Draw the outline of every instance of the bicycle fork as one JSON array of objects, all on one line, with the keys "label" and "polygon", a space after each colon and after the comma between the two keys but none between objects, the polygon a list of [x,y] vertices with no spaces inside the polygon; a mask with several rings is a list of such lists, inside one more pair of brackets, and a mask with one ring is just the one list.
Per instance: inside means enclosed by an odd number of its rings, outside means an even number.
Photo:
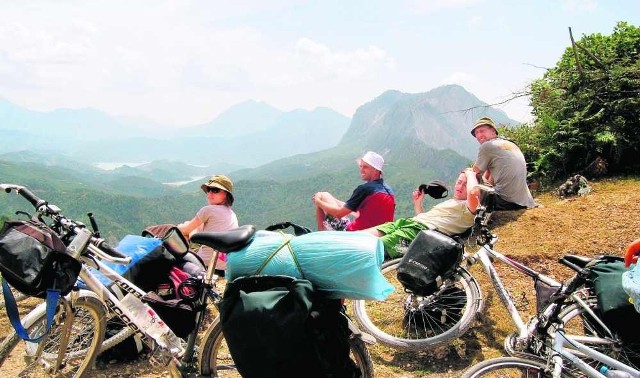
[{"label": "bicycle fork", "polygon": [[[33,358],[33,363],[38,363],[42,365],[47,373],[55,376],[60,368],[64,367],[63,363],[66,353],[69,340],[70,334],[74,320],[74,316],[72,307],[67,299],[61,297],[60,302],[60,306],[62,306],[65,316],[61,329],[60,342],[60,346],[54,366],[43,359],[39,361],[40,357],[44,353],[44,349],[52,335],[51,331],[38,343],[38,347],[35,353],[31,358]],[[56,314],[57,319],[60,313]]]}]

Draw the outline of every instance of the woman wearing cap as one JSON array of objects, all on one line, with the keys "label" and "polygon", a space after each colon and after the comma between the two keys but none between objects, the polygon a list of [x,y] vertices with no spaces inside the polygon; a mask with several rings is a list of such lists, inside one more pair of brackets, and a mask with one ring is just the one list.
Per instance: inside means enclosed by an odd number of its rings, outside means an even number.
[{"label": "woman wearing cap", "polygon": [[[226,231],[238,227],[238,222],[237,217],[232,208],[234,200],[233,193],[233,183],[228,177],[221,175],[214,175],[207,182],[201,185],[201,188],[206,195],[208,204],[200,209],[192,220],[182,223],[179,227],[182,233],[188,238],[193,231]],[[213,257],[213,249],[206,246],[201,246],[197,253],[203,260],[207,267]],[[226,269],[226,257],[223,253],[216,266],[217,271]]]}]

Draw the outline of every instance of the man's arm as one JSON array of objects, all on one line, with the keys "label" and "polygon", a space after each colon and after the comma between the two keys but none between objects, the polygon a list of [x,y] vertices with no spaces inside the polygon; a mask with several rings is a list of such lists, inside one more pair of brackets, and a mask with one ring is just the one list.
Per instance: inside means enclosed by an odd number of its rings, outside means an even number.
[{"label": "man's arm", "polygon": [[183,224],[178,225],[178,228],[187,239],[189,239],[192,232],[202,225],[203,224],[202,220],[199,219],[197,215],[191,220],[186,222],[181,223]]},{"label": "man's arm", "polygon": [[321,209],[327,214],[331,215],[338,218],[344,217],[353,211],[345,206],[345,203],[335,198],[328,193],[324,192],[319,192],[314,195],[313,200],[316,206]]},{"label": "man's arm", "polygon": [[417,215],[424,212],[423,203],[423,201],[425,194],[421,192],[422,191],[415,189],[412,193],[412,199],[414,207],[415,215]]},{"label": "man's arm", "polygon": [[467,180],[466,184],[467,196],[467,207],[471,213],[475,214],[479,205],[480,201],[480,191],[477,187],[478,183],[476,170],[474,165],[474,168],[467,168],[464,172]]}]

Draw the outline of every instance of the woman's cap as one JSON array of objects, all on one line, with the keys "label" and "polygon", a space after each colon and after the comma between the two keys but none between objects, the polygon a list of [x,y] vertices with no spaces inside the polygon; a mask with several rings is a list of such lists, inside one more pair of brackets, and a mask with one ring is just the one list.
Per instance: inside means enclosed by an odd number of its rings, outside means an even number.
[{"label": "woman's cap", "polygon": [[234,199],[233,198],[233,182],[227,177],[223,175],[214,175],[205,183],[201,185],[201,189],[206,193],[207,188],[210,187],[222,189],[228,193],[227,195],[230,199],[230,204],[232,204]]},{"label": "woman's cap", "polygon": [[365,155],[359,159],[364,162],[381,172],[383,171],[384,160],[383,157],[376,153],[372,151],[369,151],[364,154]]},{"label": "woman's cap", "polygon": [[494,122],[491,118],[487,117],[482,117],[476,121],[471,131],[472,136],[476,137],[475,136],[475,131],[478,127],[483,126],[488,126],[492,128],[496,131],[496,135],[498,132]]}]

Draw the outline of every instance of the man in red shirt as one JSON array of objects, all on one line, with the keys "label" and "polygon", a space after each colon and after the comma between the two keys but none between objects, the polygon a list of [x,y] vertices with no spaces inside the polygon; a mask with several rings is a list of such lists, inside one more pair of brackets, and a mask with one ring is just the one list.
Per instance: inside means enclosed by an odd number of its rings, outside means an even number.
[{"label": "man in red shirt", "polygon": [[[320,231],[328,229],[354,231],[376,226],[383,223],[393,221],[395,209],[395,196],[392,189],[382,180],[384,160],[380,155],[369,150],[365,155],[358,159],[358,163],[362,180],[367,181],[355,189],[349,199],[345,202],[337,199],[328,192],[318,192],[313,195],[312,199],[315,205],[318,230]],[[352,213],[356,219],[348,218]]]}]

